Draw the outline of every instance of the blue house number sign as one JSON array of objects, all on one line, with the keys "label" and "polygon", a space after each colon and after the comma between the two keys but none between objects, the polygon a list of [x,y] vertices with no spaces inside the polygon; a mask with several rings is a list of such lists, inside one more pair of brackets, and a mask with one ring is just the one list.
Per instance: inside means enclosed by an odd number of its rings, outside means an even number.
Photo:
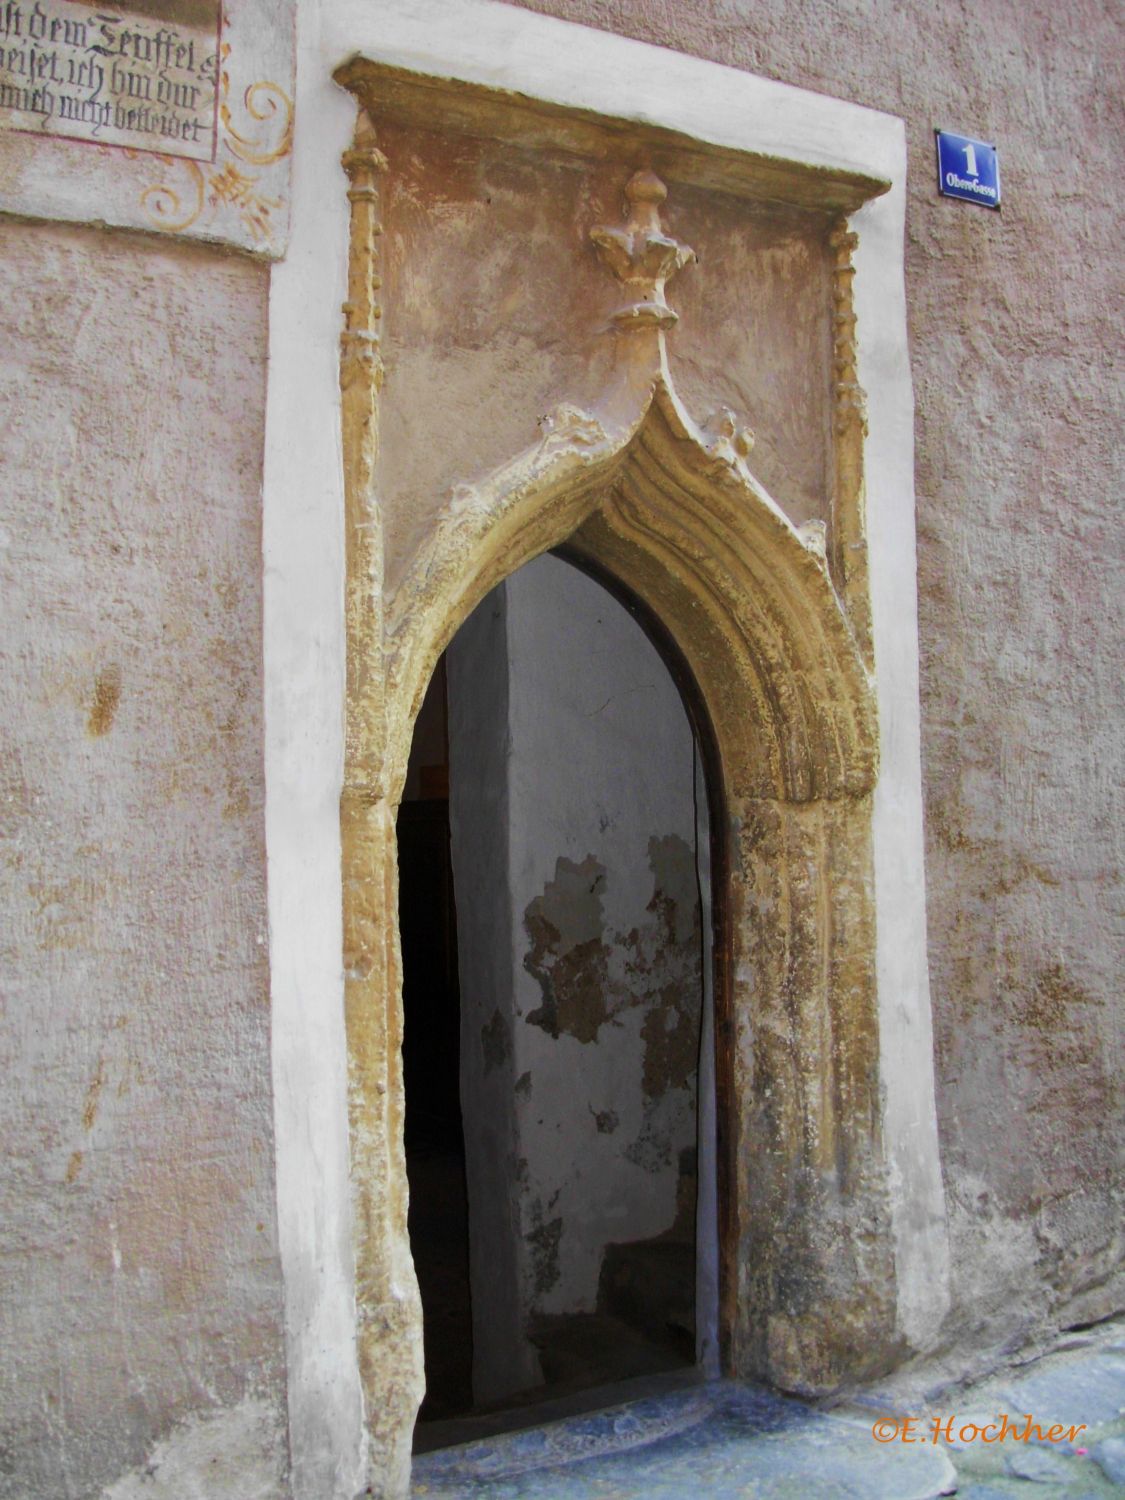
[{"label": "blue house number sign", "polygon": [[937,130],[936,137],[939,191],[944,195],[962,199],[995,209],[1000,208],[1000,184],[998,154],[995,146],[950,132]]}]

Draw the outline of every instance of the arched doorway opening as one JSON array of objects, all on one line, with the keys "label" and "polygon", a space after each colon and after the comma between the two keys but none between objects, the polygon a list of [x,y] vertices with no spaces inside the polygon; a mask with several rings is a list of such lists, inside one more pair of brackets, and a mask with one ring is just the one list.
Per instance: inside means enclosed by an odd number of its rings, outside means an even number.
[{"label": "arched doorway opening", "polygon": [[669,644],[635,599],[550,555],[522,567],[479,604],[440,659],[418,716],[398,824],[404,1012],[405,1140],[411,1193],[410,1238],[422,1294],[427,1392],[415,1441],[422,1448],[457,1438],[444,1419],[691,1367],[718,1370],[718,1269],[710,820],[704,768],[711,741],[681,697],[682,666],[664,664]]}]

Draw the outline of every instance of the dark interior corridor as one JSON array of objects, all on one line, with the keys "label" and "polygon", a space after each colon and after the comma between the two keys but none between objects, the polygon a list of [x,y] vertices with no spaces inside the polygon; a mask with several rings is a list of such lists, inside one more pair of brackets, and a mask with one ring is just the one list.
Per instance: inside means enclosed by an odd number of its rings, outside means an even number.
[{"label": "dark interior corridor", "polygon": [[[497,1399],[473,1399],[473,1280],[466,1142],[469,1120],[463,1121],[462,1016],[450,817],[450,731],[447,657],[440,659],[417,720],[410,764],[398,820],[400,921],[404,1008],[405,1141],[410,1192],[409,1230],[423,1306],[426,1391],[414,1440],[417,1452],[463,1439],[466,1419],[496,1426],[496,1413],[511,1412],[511,1425],[522,1425],[519,1413],[596,1388],[693,1369],[697,1362],[696,1299],[697,1148],[695,1142],[663,1157],[675,1183],[673,1220],[655,1235],[631,1233],[627,1216],[613,1237],[599,1240],[596,1294],[581,1307],[536,1309],[523,1325],[539,1377]],[[644,1034],[660,1033],[637,1058],[652,1074],[683,1048],[683,1016],[675,1010],[676,1026],[655,1011]],[[697,997],[685,1076],[693,1100],[700,1038]],[[694,961],[676,983],[700,983],[704,952],[696,913]],[[563,1119],[560,1152],[581,1158],[578,1114],[572,1126]],[[654,932],[668,927],[667,901],[657,891],[648,905]],[[614,962],[637,969],[636,931]],[[622,1022],[642,999],[622,999]],[[619,1086],[627,1092],[640,1084],[625,1074]],[[490,879],[487,859],[480,861],[479,880]],[[636,973],[626,982],[635,990],[644,985]],[[469,1094],[468,1109],[484,1107]],[[520,1187],[509,1183],[514,1203]]]}]

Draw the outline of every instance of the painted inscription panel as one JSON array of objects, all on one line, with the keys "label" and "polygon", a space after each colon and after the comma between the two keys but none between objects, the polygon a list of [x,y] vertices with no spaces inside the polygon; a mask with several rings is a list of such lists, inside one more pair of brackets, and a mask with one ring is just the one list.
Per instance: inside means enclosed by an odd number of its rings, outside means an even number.
[{"label": "painted inscription panel", "polygon": [[220,0],[153,0],[121,6],[93,6],[80,0],[0,0],[0,125],[19,130],[212,162],[217,149],[220,58]]},{"label": "painted inscription panel", "polygon": [[288,229],[289,169],[293,134],[294,0],[37,0],[0,0],[0,211],[35,218],[104,224],[214,242],[271,258],[284,254]]}]

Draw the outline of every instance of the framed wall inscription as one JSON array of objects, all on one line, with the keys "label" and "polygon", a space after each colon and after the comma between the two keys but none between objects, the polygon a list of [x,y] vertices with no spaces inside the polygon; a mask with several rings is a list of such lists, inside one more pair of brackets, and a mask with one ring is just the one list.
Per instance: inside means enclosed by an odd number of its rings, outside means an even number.
[{"label": "framed wall inscription", "polygon": [[270,258],[283,254],[288,230],[289,166],[293,126],[293,0],[29,0],[0,0],[0,211],[75,222],[96,222],[226,243]]},{"label": "framed wall inscription", "polygon": [[69,0],[0,0],[0,122],[8,128],[211,161],[217,149],[221,31],[220,0],[182,0],[178,3],[96,7]]}]

